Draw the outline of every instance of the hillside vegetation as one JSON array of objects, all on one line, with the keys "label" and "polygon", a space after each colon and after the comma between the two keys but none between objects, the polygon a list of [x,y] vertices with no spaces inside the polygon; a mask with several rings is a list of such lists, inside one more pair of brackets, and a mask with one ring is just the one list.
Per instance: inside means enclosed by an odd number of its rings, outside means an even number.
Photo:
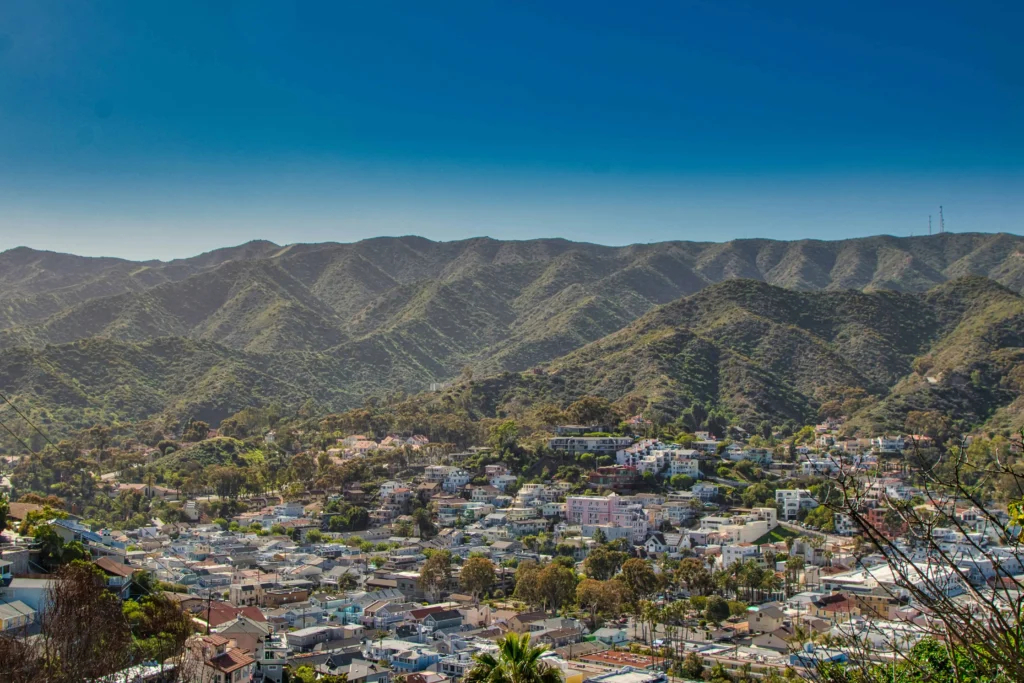
[{"label": "hillside vegetation", "polygon": [[494,416],[514,405],[549,401],[566,403],[586,394],[601,395],[631,408],[652,407],[674,416],[694,402],[719,406],[744,423],[767,419],[809,419],[836,401],[855,412],[853,424],[876,428],[900,426],[910,410],[941,410],[974,425],[990,422],[1001,428],[1021,422],[1021,290],[1024,286],[1024,239],[1013,235],[947,234],[920,238],[877,237],[836,242],[748,240],[721,243],[675,242],[614,248],[556,240],[502,242],[483,238],[443,244],[415,237],[374,239],[352,244],[278,245],[259,241],[175,262],[143,262],[86,258],[17,248],[0,255],[0,385],[54,422],[87,423],[96,418],[197,417],[214,423],[249,405],[313,403],[333,411],[360,405],[367,397],[424,390],[430,382],[462,379],[463,400]]}]

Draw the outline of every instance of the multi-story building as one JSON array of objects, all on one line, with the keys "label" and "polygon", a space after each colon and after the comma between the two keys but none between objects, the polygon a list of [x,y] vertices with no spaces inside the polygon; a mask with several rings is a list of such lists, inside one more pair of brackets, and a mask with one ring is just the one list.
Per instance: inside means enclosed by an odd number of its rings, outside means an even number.
[{"label": "multi-story building", "polygon": [[631,445],[634,440],[630,437],[558,437],[549,440],[549,447],[554,451],[563,452],[575,455],[590,453],[597,455],[615,455],[618,451]]},{"label": "multi-story building", "polygon": [[689,476],[695,479],[701,478],[700,466],[701,460],[697,457],[697,451],[690,449],[673,451],[673,456],[669,463],[669,468],[668,475],[673,476],[678,474]]},{"label": "multi-story building", "polygon": [[828,474],[838,471],[840,467],[840,463],[836,460],[831,458],[811,458],[801,463],[801,471],[804,476],[808,476]]},{"label": "multi-story building", "polygon": [[590,525],[610,525],[632,529],[634,541],[643,541],[649,527],[646,515],[644,514],[642,506],[620,496],[613,494],[605,497],[589,496],[571,496],[566,498],[566,516],[569,524]]},{"label": "multi-story building", "polygon": [[503,492],[511,485],[517,481],[517,477],[506,473],[489,475],[490,484],[499,490]]},{"label": "multi-story building", "polygon": [[897,437],[881,436],[871,440],[872,449],[880,453],[898,454],[903,452],[905,443],[903,437]]},{"label": "multi-story building", "polygon": [[719,443],[716,439],[701,439],[703,440],[694,441],[690,444],[692,448],[703,453],[712,454],[716,454],[718,449]]},{"label": "multi-story building", "polygon": [[837,512],[834,515],[835,534],[845,536],[852,536],[857,533],[858,528],[851,516],[845,513]]},{"label": "multi-story building", "polygon": [[448,477],[449,473],[458,468],[453,466],[439,465],[430,465],[425,468],[423,476],[424,481],[430,482],[443,483]]},{"label": "multi-story building", "polygon": [[442,487],[445,491],[452,492],[458,491],[468,485],[472,477],[469,472],[461,468],[453,468],[448,474],[442,483]]},{"label": "multi-story building", "polygon": [[752,559],[759,559],[761,555],[759,547],[748,543],[740,543],[722,546],[722,566],[726,568],[730,567],[737,562],[745,562]]},{"label": "multi-story building", "polygon": [[228,638],[215,634],[197,636],[189,641],[187,655],[191,668],[195,669],[197,674],[193,679],[206,683],[224,683],[228,681],[237,681],[250,680],[255,668],[255,659],[244,650],[231,646]]},{"label": "multi-story building", "polygon": [[616,453],[616,462],[620,465],[636,467],[638,462],[644,457],[650,454],[655,450],[664,449],[666,445],[655,439],[645,439],[618,450]]},{"label": "multi-story building", "polygon": [[639,476],[636,468],[625,466],[603,466],[588,474],[588,487],[610,489],[617,492],[624,492],[631,491],[636,485]]},{"label": "multi-story building", "polygon": [[776,503],[781,509],[781,517],[785,520],[790,520],[797,519],[801,510],[809,510],[818,507],[819,503],[813,497],[807,489],[780,489],[776,491]]},{"label": "multi-story building", "polygon": [[715,501],[719,495],[719,487],[714,484],[703,482],[693,485],[690,491],[693,495],[697,497],[701,502],[706,503]]},{"label": "multi-story building", "polygon": [[278,683],[282,682],[288,656],[291,648],[287,645],[284,634],[270,634],[262,644],[262,654],[257,650],[257,667],[263,674],[264,679]]},{"label": "multi-story building", "polygon": [[529,535],[533,535],[547,530],[549,526],[548,520],[542,517],[535,517],[537,518],[509,520],[506,527],[510,536],[514,538],[518,538]]},{"label": "multi-story building", "polygon": [[668,501],[661,506],[662,510],[662,519],[668,521],[675,527],[687,524],[693,520],[696,516],[697,512],[693,504],[688,501]]}]

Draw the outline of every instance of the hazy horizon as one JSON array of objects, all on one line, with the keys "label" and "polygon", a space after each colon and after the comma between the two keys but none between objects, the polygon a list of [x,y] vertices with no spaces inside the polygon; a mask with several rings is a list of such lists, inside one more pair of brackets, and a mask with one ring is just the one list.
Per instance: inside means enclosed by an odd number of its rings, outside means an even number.
[{"label": "hazy horizon", "polygon": [[[46,249],[20,244],[0,249],[0,254],[21,249],[70,255],[88,258],[109,258],[141,262],[185,260],[202,256],[214,252],[238,248],[257,243],[266,243],[282,249],[295,246],[350,245],[377,239],[421,239],[436,243],[454,243],[478,240],[490,240],[504,242],[561,241],[613,249],[633,246],[675,243],[680,244],[723,244],[736,241],[817,242],[825,243],[852,240],[865,240],[877,238],[910,239],[940,238],[940,233],[936,232],[931,235],[897,235],[882,233],[846,238],[820,239],[807,238],[797,239],[779,239],[768,237],[749,237],[718,240],[689,240],[685,239],[629,242],[614,244],[590,240],[569,239],[557,236],[503,239],[480,235],[448,240],[431,238],[415,234],[377,235],[350,241],[330,240],[314,242],[293,242],[283,243],[258,237],[234,244],[225,244],[200,251],[170,258],[150,257],[131,258],[109,254],[88,254],[56,249]],[[1003,234],[1022,237],[1020,233],[1009,232],[967,231],[960,232],[947,230],[945,234],[952,236],[990,235]]]}]

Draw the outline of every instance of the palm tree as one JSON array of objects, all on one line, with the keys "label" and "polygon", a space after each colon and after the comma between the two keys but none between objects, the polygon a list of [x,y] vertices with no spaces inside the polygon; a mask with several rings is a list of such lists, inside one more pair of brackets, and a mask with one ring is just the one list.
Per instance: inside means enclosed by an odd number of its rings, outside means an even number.
[{"label": "palm tree", "polygon": [[487,652],[474,655],[475,665],[464,676],[463,683],[564,683],[564,676],[560,669],[542,661],[541,657],[548,648],[544,646],[531,646],[529,633],[519,634],[510,631],[506,636],[498,641],[498,650],[497,655]]}]

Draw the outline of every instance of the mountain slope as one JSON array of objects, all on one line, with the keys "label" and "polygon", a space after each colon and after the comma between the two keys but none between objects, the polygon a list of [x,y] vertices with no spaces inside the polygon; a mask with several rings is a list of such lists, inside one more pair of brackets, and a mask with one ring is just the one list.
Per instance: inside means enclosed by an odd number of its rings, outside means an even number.
[{"label": "mountain slope", "polygon": [[[550,375],[510,375],[508,391],[529,402],[529,393],[563,400],[590,392],[675,413],[695,400],[723,405],[743,420],[813,417],[820,405],[839,396],[868,394],[874,404],[854,421],[866,427],[897,424],[908,410],[932,407],[960,413],[970,423],[1013,424],[1024,411],[1006,396],[1019,382],[1019,295],[991,282],[963,276],[989,276],[1018,292],[1024,285],[1024,239],[1011,235],[943,235],[916,238],[876,237],[835,242],[751,240],[716,243],[672,242],[611,248],[556,239],[506,242],[482,238],[442,244],[415,237],[381,238],[350,244],[299,244],[283,247],[260,241],[177,261],[136,263],[117,259],[91,259],[18,248],[0,255],[0,372],[8,373],[7,389],[34,395],[49,409],[94,403],[136,416],[193,409],[211,417],[245,399],[263,403],[278,391],[285,401],[313,399],[338,409],[393,390],[417,391],[472,368],[478,378],[545,366]],[[75,398],[75,367],[118,368],[121,354],[126,380],[108,377],[87,391],[85,404]],[[150,361],[156,374],[170,367],[186,382],[147,378]],[[52,390],[33,382],[58,366]],[[138,398],[136,408],[116,397],[121,391]],[[205,368],[201,374],[186,374],[178,363]],[[533,379],[515,389],[516,377]]]},{"label": "mountain slope", "polygon": [[727,281],[656,309],[625,328],[545,365],[541,374],[507,375],[475,382],[468,403],[498,415],[509,406],[552,401],[563,404],[589,393],[604,396],[632,410],[645,405],[675,416],[694,402],[719,405],[751,429],[763,418],[775,424],[789,418],[801,423],[816,419],[821,405],[859,395],[866,407],[852,417],[851,426],[869,431],[903,428],[909,410],[940,411],[970,427],[990,421],[999,429],[1015,423],[1021,412],[1016,388],[1024,379],[1024,298],[984,278],[966,278],[939,286],[924,294],[886,292],[796,292],[749,280]]},{"label": "mountain slope", "polygon": [[373,239],[351,244],[276,245],[259,241],[178,261],[134,263],[115,259],[92,259],[20,249],[0,254],[0,329],[1,347],[65,342],[96,337],[141,341],[169,335],[214,340],[236,349],[265,352],[302,349],[320,351],[352,341],[410,354],[407,362],[429,369],[432,380],[452,377],[469,364],[479,372],[520,371],[558,357],[623,327],[653,308],[725,279],[743,277],[802,291],[844,289],[922,291],[951,277],[975,274],[990,276],[1013,287],[1024,287],[1024,240],[1014,235],[945,235],[916,238],[876,237],[838,242],[745,240],[722,243],[666,243],[612,248],[557,239],[509,242],[481,238],[443,244],[415,237]]}]

